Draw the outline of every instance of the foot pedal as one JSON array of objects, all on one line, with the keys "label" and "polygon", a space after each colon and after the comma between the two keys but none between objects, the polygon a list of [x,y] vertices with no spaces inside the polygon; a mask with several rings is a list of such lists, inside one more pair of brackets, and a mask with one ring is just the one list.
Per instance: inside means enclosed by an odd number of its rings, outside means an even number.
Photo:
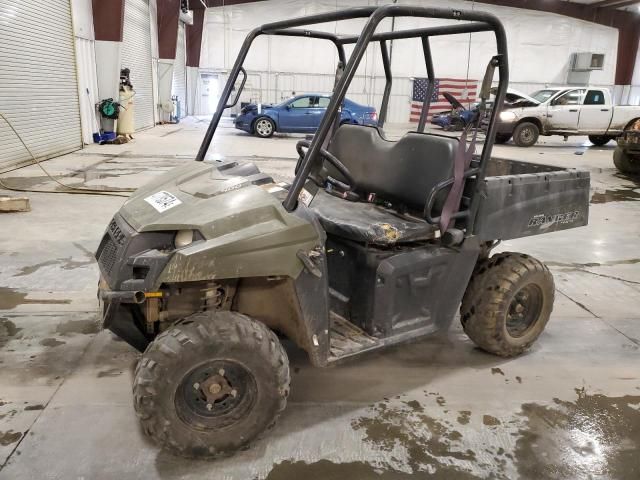
[{"label": "foot pedal", "polygon": [[380,340],[367,334],[367,333],[344,318],[334,312],[330,312],[330,319],[331,326],[330,333],[330,351],[329,362],[331,362],[360,353],[364,351],[374,349],[382,345]]}]

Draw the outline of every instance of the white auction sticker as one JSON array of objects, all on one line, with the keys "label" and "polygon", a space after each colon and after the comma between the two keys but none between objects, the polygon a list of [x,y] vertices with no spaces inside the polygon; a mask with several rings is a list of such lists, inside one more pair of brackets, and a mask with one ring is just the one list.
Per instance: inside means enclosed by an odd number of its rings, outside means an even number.
[{"label": "white auction sticker", "polygon": [[159,212],[163,212],[176,206],[182,203],[179,199],[172,194],[166,191],[160,191],[146,198],[145,197],[145,201],[155,208]]},{"label": "white auction sticker", "polygon": [[304,188],[300,191],[300,193],[298,198],[301,203],[308,207],[311,202],[313,199],[313,195],[308,191]]}]

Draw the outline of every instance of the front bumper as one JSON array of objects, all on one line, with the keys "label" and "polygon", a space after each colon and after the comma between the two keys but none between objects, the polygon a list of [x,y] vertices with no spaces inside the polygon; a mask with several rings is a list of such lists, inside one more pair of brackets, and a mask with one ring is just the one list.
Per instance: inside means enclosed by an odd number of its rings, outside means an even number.
[{"label": "front bumper", "polygon": [[[506,135],[504,134],[512,135],[514,130],[517,123],[516,121],[512,122],[504,122],[498,119],[496,122],[496,134]],[[486,133],[489,123],[488,119],[486,120],[482,120],[481,125],[481,129]]]},{"label": "front bumper", "polygon": [[115,292],[109,289],[105,281],[101,279],[98,290],[98,296],[100,303],[102,314],[102,322],[103,328],[109,330],[142,353],[145,350],[151,340],[144,332],[144,319],[138,303],[122,302],[123,298],[118,295],[125,292]]},{"label": "front bumper", "polygon": [[252,133],[252,129],[251,126],[253,118],[248,118],[244,115],[240,115],[234,119],[234,127],[237,129],[250,133]]}]

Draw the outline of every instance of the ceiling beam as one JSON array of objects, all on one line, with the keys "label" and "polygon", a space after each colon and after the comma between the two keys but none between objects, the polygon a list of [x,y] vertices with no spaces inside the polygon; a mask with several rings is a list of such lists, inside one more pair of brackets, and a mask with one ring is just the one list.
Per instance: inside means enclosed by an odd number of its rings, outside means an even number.
[{"label": "ceiling beam", "polygon": [[622,3],[625,1],[623,0],[602,0],[587,5],[588,7],[597,8],[602,8],[611,7],[617,4]]},{"label": "ceiling beam", "polygon": [[205,3],[209,9],[210,8],[229,6],[248,3],[253,3],[265,0],[201,0],[190,0],[189,4],[189,8],[195,10],[200,9],[204,9],[203,3]]},{"label": "ceiling beam", "polygon": [[157,24],[158,30],[159,58],[172,60],[176,59],[177,35],[179,22],[180,8],[180,0],[165,0],[157,2]]},{"label": "ceiling beam", "polygon": [[615,4],[610,8],[621,8],[634,5],[636,4],[640,4],[640,1],[636,0],[626,0]]}]

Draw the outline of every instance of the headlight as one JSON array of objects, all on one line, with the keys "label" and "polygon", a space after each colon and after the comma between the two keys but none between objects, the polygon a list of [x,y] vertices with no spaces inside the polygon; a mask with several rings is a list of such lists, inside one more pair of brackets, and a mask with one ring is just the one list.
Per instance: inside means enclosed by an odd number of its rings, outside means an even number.
[{"label": "headlight", "polygon": [[194,236],[194,230],[179,230],[175,236],[174,243],[176,248],[181,248],[189,245],[193,242]]},{"label": "headlight", "polygon": [[499,116],[501,121],[506,122],[511,122],[515,120],[516,120],[516,115],[514,112],[508,111],[502,111]]}]

